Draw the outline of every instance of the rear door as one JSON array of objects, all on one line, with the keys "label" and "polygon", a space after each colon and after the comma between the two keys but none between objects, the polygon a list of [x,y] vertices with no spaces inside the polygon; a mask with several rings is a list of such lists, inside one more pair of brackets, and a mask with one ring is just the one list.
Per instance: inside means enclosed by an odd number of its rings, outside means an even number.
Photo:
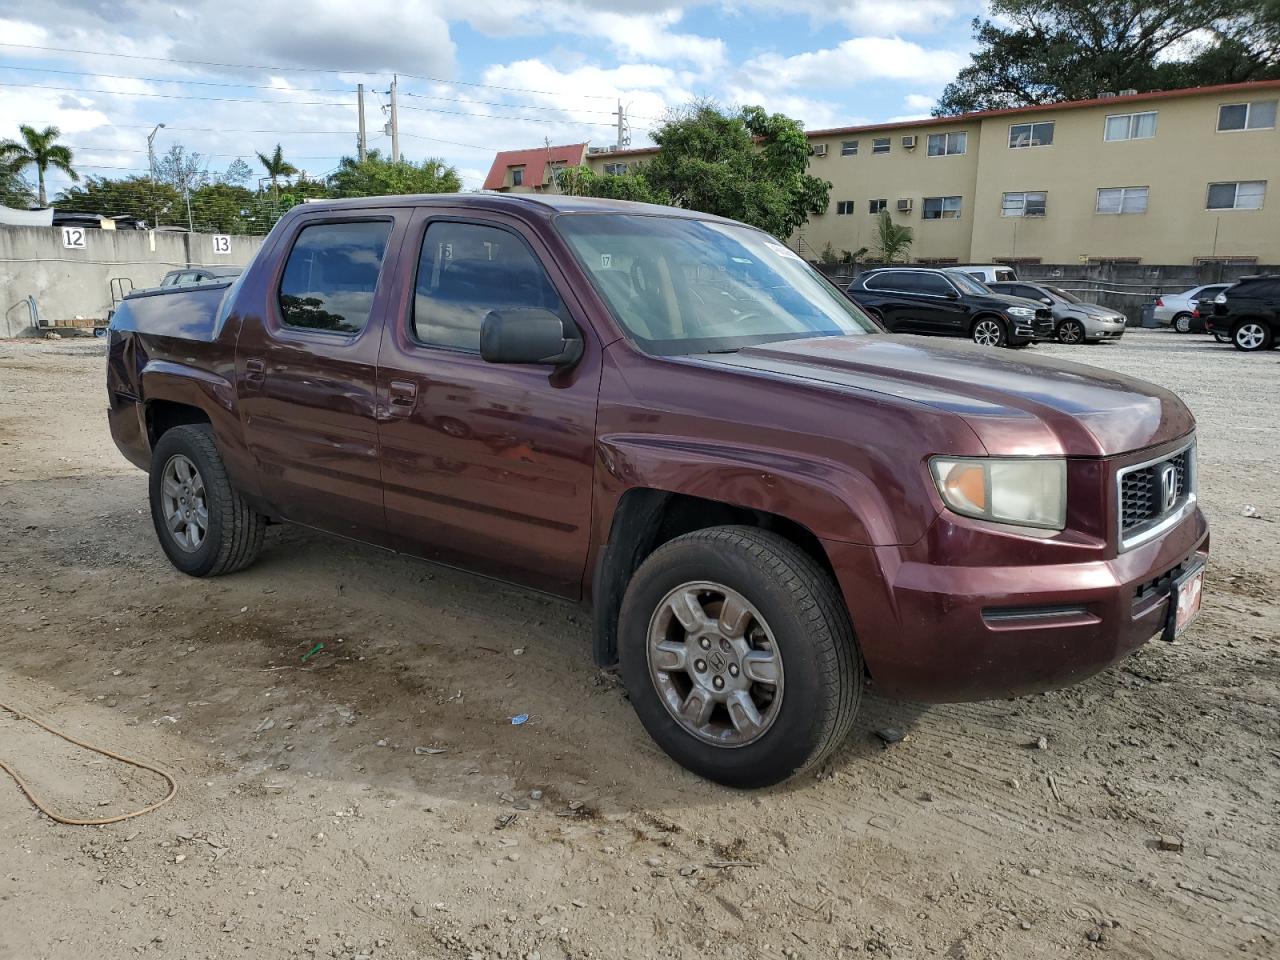
[{"label": "rear door", "polygon": [[263,495],[284,518],[357,539],[381,542],[385,533],[377,431],[377,364],[379,341],[392,285],[391,268],[413,210],[386,208],[345,215],[331,213],[295,220],[281,240],[282,254],[269,281],[263,317],[246,317],[237,344],[238,399],[247,445],[257,461]]},{"label": "rear door", "polygon": [[968,310],[955,287],[942,274],[923,271],[916,271],[909,274],[916,292],[912,308],[912,325],[918,332],[945,335],[964,335],[967,330]]},{"label": "rear door", "polygon": [[900,333],[919,332],[918,316],[910,271],[884,270],[873,275],[866,280],[864,285],[867,290],[872,291],[876,299],[875,306],[890,332]]},{"label": "rear door", "polygon": [[[521,222],[498,215],[424,208],[417,215],[403,254],[403,288],[382,340],[379,368],[381,458],[389,529],[396,549],[568,597],[578,595],[589,545],[596,407],[601,373],[601,349],[566,281],[541,239]],[[575,324],[584,337],[584,355],[573,368],[559,372],[548,366],[489,364],[479,356],[480,326],[489,311],[523,307],[548,310]]]}]

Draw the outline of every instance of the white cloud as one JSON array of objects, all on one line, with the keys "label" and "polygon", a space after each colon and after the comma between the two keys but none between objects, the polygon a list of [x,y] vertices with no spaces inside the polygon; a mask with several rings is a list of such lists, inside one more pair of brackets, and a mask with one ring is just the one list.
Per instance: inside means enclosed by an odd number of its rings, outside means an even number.
[{"label": "white cloud", "polygon": [[959,68],[967,62],[967,56],[957,51],[925,48],[916,43],[898,38],[870,37],[854,37],[834,47],[786,57],[772,53],[763,54],[747,62],[742,71],[745,75],[758,77],[761,85],[777,89],[804,87],[837,89],[866,80],[890,80],[944,84],[954,77]]},{"label": "white cloud", "polygon": [[739,5],[771,14],[792,15],[805,12],[816,23],[829,23],[833,18],[854,32],[881,36],[908,33],[930,32],[959,13],[962,4],[951,0],[833,0],[730,0],[723,4],[730,11]]},{"label": "white cloud", "polygon": [[938,96],[914,93],[906,95],[904,99],[904,104],[908,110],[917,111],[930,111],[937,102]]}]

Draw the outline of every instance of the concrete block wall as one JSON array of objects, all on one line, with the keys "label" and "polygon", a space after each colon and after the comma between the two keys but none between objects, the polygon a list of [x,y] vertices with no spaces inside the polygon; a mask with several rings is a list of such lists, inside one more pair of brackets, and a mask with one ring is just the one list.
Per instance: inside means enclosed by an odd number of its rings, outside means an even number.
[{"label": "concrete block wall", "polygon": [[128,278],[135,289],[155,287],[169,270],[196,265],[246,265],[262,245],[263,237],[232,236],[229,254],[215,254],[212,235],[175,232],[85,229],[85,249],[64,248],[61,227],[0,227],[0,337],[32,335],[27,308],[22,303],[33,296],[42,321],[57,323],[82,318],[105,319],[112,304],[111,279]]}]

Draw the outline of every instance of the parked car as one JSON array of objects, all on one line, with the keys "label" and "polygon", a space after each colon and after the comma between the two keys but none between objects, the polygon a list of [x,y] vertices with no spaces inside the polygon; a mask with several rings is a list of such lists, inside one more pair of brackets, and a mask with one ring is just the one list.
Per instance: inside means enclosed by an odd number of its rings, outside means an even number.
[{"label": "parked car", "polygon": [[197,266],[170,271],[165,274],[160,284],[161,287],[227,281],[235,278],[244,270],[240,266]]},{"label": "parked car", "polygon": [[1227,335],[1236,349],[1248,352],[1267,350],[1277,346],[1280,323],[1280,275],[1261,275],[1243,278],[1214,298],[1212,314],[1206,317],[1209,330],[1221,339],[1221,335]]},{"label": "parked car", "polygon": [[887,333],[791,250],[759,230],[693,211],[570,196],[469,194],[327,200],[291,208],[238,281],[134,292],[119,305],[108,342],[109,427],[122,454],[149,474],[150,512],[161,547],[176,569],[195,577],[234,573],[258,556],[267,520],[294,522],[592,605],[595,663],[618,668],[643,726],[674,759],[707,778],[743,788],[771,784],[822,762],[850,732],[868,674],[881,694],[934,702],[1012,696],[1073,683],[1121,659],[1154,635],[1175,636],[1196,613],[1210,534],[1197,504],[1194,417],[1170,391],[1109,371]]},{"label": "parked car", "polygon": [[1020,346],[1053,336],[1052,314],[1044,304],[992,291],[960,269],[889,267],[864,272],[847,286],[848,296],[883,323],[890,332],[961,336],[987,346]]},{"label": "parked car", "polygon": [[1201,301],[1212,303],[1213,299],[1232,284],[1217,283],[1198,286],[1181,293],[1171,294],[1163,294],[1155,299],[1154,319],[1162,326],[1172,326],[1175,331],[1181,333],[1204,332],[1205,328],[1204,319],[1196,315],[1197,303]]},{"label": "parked car", "polygon": [[1048,306],[1052,314],[1054,335],[1060,343],[1075,344],[1086,342],[1119,339],[1125,331],[1126,318],[1122,313],[1095,303],[1083,301],[1070,292],[1048,284],[1019,281],[1015,282],[999,282],[987,284],[988,288],[996,292],[1037,302]]},{"label": "parked car", "polygon": [[1006,265],[963,265],[949,268],[962,271],[977,280],[985,284],[996,282],[1003,282],[1016,281],[1018,277],[1014,268]]}]

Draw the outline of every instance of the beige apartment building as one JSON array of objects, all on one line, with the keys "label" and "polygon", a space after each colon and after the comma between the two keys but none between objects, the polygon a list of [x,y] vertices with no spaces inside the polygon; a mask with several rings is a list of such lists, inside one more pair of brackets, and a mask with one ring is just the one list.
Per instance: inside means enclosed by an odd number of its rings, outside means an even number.
[{"label": "beige apartment building", "polygon": [[[1094,99],[925,120],[810,131],[811,171],[832,183],[829,210],[815,217],[791,241],[806,257],[817,259],[828,243],[835,253],[875,247],[877,212],[886,207],[896,221],[914,228],[913,259],[925,262],[1016,262],[1069,263],[1097,261],[1182,264],[1215,261],[1280,265],[1280,132],[1276,129],[1280,80],[1178,90],[1107,95]],[[585,161],[600,173],[621,173],[657,148],[615,151],[588,150]]]}]

